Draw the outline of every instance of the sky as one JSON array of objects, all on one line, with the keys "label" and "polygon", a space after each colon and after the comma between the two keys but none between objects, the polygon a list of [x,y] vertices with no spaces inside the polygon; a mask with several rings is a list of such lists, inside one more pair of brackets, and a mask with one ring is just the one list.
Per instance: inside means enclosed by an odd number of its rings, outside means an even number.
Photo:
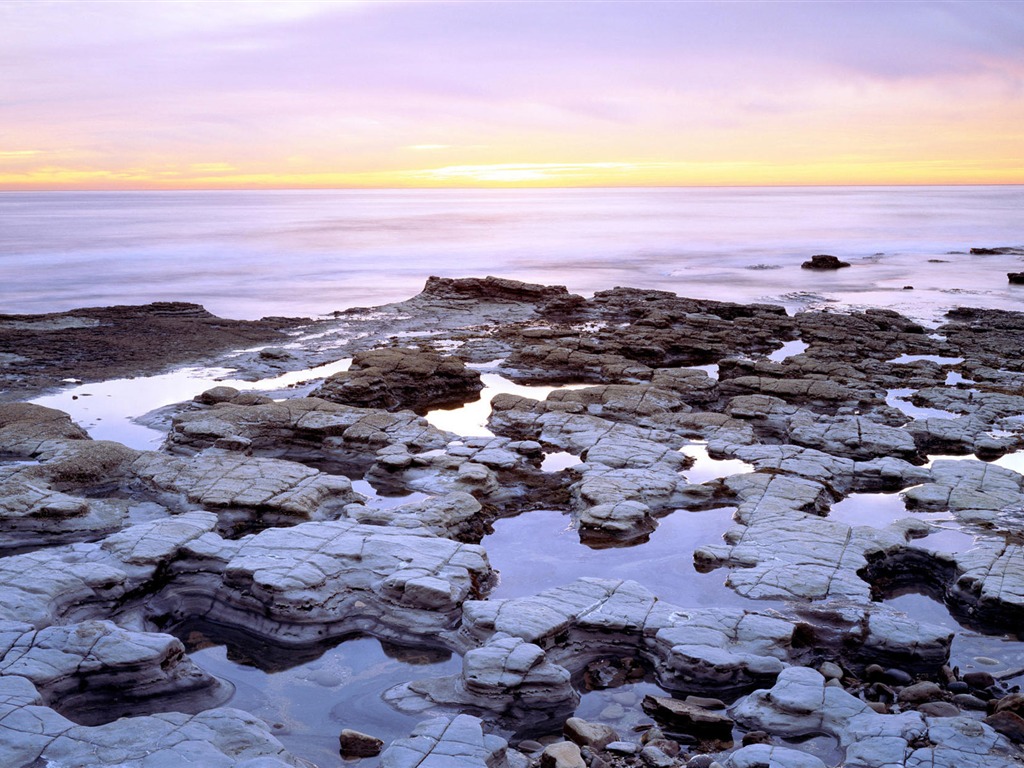
[{"label": "sky", "polygon": [[0,0],[0,190],[242,188],[1024,183],[1024,2],[407,2],[217,2]]}]

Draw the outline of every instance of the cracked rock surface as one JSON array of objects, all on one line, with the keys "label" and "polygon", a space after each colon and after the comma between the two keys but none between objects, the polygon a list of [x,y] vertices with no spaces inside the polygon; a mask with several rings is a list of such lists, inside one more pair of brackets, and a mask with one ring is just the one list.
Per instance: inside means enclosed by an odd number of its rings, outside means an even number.
[{"label": "cracked rock surface", "polygon": [[[240,352],[229,359],[242,380],[305,371],[311,380],[256,393],[220,386],[166,411],[168,437],[159,451],[93,439],[62,411],[13,400],[51,386],[54,366],[23,359],[0,415],[0,764],[14,766],[301,766],[300,741],[278,742],[279,725],[228,707],[232,690],[193,662],[180,638],[202,622],[232,635],[244,653],[313,658],[347,638],[362,637],[457,658],[443,675],[411,670],[405,682],[371,694],[422,723],[365,766],[457,768],[700,766],[816,768],[1021,765],[1024,667],[961,668],[961,642],[994,649],[966,628],[997,634],[1019,629],[1024,613],[1024,481],[1010,460],[1024,444],[1024,314],[958,308],[935,330],[886,310],[787,313],[777,306],[691,300],[660,291],[619,288],[585,299],[560,288],[493,278],[431,278],[420,295],[400,304],[338,313],[332,320],[223,326],[189,304],[76,312],[4,321],[3,333],[41,339],[61,328],[102,345],[98,328],[114,325],[112,344],[136,327],[139,344],[164,327],[205,329],[207,354],[239,339],[283,345]],[[536,509],[563,512],[583,546],[643,556],[666,516],[725,508],[732,526],[680,554],[682,578],[710,573],[731,588],[722,605],[685,605],[632,579],[587,571],[564,583],[539,587],[507,598],[488,552],[496,524],[525,522]],[[459,435],[432,424],[433,408],[479,398],[490,402],[488,429]],[[905,615],[887,602],[908,591],[935,597],[935,623]],[[845,500],[884,504],[899,499],[895,513],[839,514]],[[529,564],[547,544],[526,536],[515,553]],[[323,695],[330,711],[356,706],[342,688]],[[311,370],[348,357],[350,368],[321,381]],[[589,723],[578,715],[596,693],[608,697]],[[77,359],[62,340],[46,349],[72,367]],[[172,363],[203,347],[182,344],[164,354]],[[1013,637],[1002,637],[1007,655],[1022,651]]]}]

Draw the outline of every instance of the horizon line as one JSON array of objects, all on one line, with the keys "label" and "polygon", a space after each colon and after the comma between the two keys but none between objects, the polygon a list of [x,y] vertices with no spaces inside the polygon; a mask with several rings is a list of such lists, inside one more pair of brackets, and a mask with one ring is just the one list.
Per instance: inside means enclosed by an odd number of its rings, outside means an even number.
[{"label": "horizon line", "polygon": [[479,185],[369,186],[361,185],[259,186],[148,187],[100,187],[0,188],[0,194],[80,192],[239,192],[284,191],[496,191],[583,189],[756,189],[817,188],[862,188],[883,187],[887,188],[960,187],[1007,187],[1024,186],[1023,180],[1018,182],[948,182],[852,183],[706,184],[589,184],[567,185],[538,184],[504,185]]}]

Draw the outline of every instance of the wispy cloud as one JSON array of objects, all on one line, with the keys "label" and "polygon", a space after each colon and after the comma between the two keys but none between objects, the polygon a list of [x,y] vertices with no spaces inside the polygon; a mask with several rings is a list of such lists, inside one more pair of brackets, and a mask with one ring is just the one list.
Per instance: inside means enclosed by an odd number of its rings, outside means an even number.
[{"label": "wispy cloud", "polygon": [[[1024,4],[1017,2],[815,3],[501,2],[473,3],[217,2],[107,3],[0,0],[0,119],[5,147],[0,162],[30,173],[32,181],[1,183],[43,186],[47,166],[122,179],[143,167],[186,184],[231,178],[242,184],[308,179],[418,179],[423,183],[549,183],[555,178],[633,183],[656,171],[712,163],[721,167],[838,168],[851,153],[879,164],[903,161],[915,167],[981,168],[976,180],[1015,173],[1024,182]],[[434,170],[416,170],[413,154],[434,155],[444,166]]]}]

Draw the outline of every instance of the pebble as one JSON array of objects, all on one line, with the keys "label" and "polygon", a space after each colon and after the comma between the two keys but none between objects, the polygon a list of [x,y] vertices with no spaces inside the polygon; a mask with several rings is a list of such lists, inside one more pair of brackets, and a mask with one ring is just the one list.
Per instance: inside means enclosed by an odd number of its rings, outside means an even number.
[{"label": "pebble", "polygon": [[657,746],[646,746],[641,750],[640,755],[645,765],[650,766],[650,768],[673,768],[677,765],[675,759],[667,754]]},{"label": "pebble", "polygon": [[743,735],[742,740],[742,746],[748,746],[754,744],[767,744],[771,742],[771,735],[765,731],[759,730],[755,731],[751,731]]},{"label": "pebble", "polygon": [[967,694],[970,690],[970,686],[966,683],[962,681],[952,681],[947,686],[947,690],[952,693],[957,694]]},{"label": "pebble", "polygon": [[963,682],[967,683],[972,689],[981,690],[987,689],[995,683],[995,679],[990,673],[983,671],[973,671],[963,674],[962,678]]},{"label": "pebble", "polygon": [[885,682],[895,685],[910,685],[913,681],[913,677],[908,673],[902,670],[894,668],[892,668],[885,670],[884,675]]},{"label": "pebble", "polygon": [[826,680],[841,680],[844,675],[842,668],[834,662],[827,661],[820,664],[819,671]]},{"label": "pebble", "polygon": [[925,703],[918,707],[918,711],[924,715],[934,717],[955,717],[961,714],[958,707],[952,703],[940,701],[933,701]]},{"label": "pebble", "polygon": [[600,712],[599,717],[602,720],[618,720],[624,716],[625,710],[620,704],[613,702],[607,706]]},{"label": "pebble", "polygon": [[987,703],[983,700],[969,693],[959,693],[953,696],[953,703],[962,709],[981,711],[987,710]]},{"label": "pebble", "polygon": [[624,741],[615,741],[608,744],[605,748],[606,751],[614,754],[627,755],[632,755],[637,753],[640,749],[639,745],[632,742]]},{"label": "pebble", "polygon": [[942,690],[938,684],[930,681],[923,681],[903,688],[898,694],[897,699],[900,703],[906,703],[915,704],[938,701],[942,698]]}]

